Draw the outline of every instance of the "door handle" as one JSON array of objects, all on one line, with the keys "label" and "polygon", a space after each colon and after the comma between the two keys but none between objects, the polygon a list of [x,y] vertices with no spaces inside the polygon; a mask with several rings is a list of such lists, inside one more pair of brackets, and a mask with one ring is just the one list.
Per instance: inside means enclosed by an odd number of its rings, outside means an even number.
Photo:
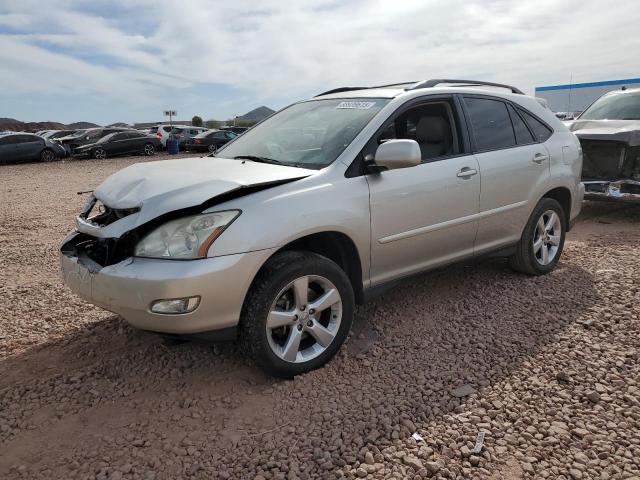
[{"label": "door handle", "polygon": [[533,158],[532,160],[534,163],[541,164],[545,161],[549,159],[549,156],[546,154],[540,153],[536,153]]},{"label": "door handle", "polygon": [[464,167],[457,173],[457,177],[464,178],[472,176],[477,174],[478,173],[476,169],[473,169],[469,167]]}]

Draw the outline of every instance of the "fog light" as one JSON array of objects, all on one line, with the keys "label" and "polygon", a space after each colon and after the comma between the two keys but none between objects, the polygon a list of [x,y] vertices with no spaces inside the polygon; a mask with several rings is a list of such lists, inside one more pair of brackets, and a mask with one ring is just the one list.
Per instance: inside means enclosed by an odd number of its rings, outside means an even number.
[{"label": "fog light", "polygon": [[183,314],[192,312],[198,307],[200,300],[200,296],[193,296],[184,298],[161,300],[154,301],[151,306],[151,310],[153,313],[164,314]]}]

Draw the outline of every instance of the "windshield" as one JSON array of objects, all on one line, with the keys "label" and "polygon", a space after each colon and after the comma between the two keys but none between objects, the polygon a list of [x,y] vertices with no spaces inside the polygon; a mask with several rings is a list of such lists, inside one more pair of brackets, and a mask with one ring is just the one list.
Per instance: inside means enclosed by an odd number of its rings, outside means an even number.
[{"label": "windshield", "polygon": [[371,98],[359,98],[355,99],[338,99],[316,100],[295,104],[270,117],[235,139],[219,151],[218,155],[226,158],[243,157],[261,157],[286,165],[320,169],[332,163],[377,113],[388,103],[389,99]]},{"label": "windshield", "polygon": [[635,93],[618,93],[602,97],[596,101],[580,116],[580,120],[640,120],[640,92]]}]

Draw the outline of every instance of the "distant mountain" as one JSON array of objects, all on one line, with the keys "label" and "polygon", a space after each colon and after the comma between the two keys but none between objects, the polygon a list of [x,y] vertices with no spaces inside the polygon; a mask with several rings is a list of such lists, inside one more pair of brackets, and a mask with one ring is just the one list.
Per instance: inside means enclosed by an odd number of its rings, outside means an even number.
[{"label": "distant mountain", "polygon": [[0,131],[33,131],[49,129],[65,129],[65,125],[61,123],[57,122],[24,122],[11,118],[0,118]]},{"label": "distant mountain", "polygon": [[239,120],[258,122],[266,118],[276,112],[275,111],[265,106],[261,106],[243,115],[238,117]]},{"label": "distant mountain", "polygon": [[27,131],[50,130],[79,129],[91,128],[100,126],[93,123],[87,122],[78,122],[67,125],[59,122],[53,122],[49,121],[43,122],[24,122],[11,118],[0,118],[0,131]]}]

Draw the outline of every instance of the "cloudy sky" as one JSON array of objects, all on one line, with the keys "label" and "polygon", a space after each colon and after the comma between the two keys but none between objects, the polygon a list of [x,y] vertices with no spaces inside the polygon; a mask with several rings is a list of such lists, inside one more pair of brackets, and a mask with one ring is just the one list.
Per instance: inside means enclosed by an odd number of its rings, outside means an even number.
[{"label": "cloudy sky", "polygon": [[195,115],[222,120],[264,104],[276,109],[298,99],[341,85],[368,85],[444,77],[476,78],[515,84],[529,93],[541,85],[635,77],[640,76],[640,11],[636,1],[607,3],[596,0],[535,0],[430,1],[318,0],[296,1],[133,0],[0,0],[0,117],[13,117],[25,121],[93,121],[98,123],[150,121],[160,120],[163,109],[175,108],[183,120]]}]

